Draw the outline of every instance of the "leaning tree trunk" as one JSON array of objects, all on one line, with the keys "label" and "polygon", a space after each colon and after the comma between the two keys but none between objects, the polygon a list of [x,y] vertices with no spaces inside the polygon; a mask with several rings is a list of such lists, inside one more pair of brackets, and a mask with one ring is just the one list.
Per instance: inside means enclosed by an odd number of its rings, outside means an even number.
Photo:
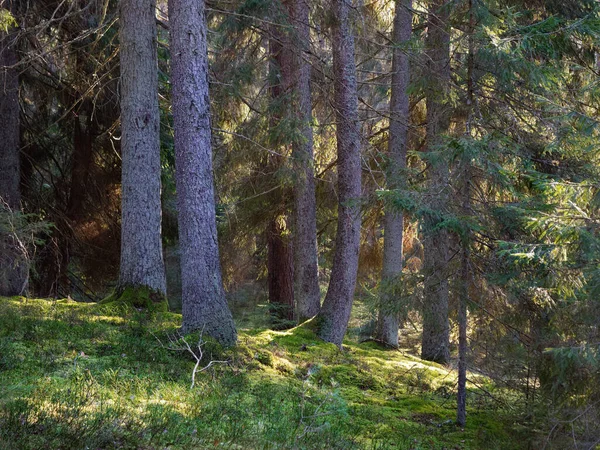
[{"label": "leaning tree trunk", "polygon": [[316,315],[320,309],[320,292],[318,276],[318,258],[316,220],[316,207],[313,146],[311,89],[310,85],[311,67],[306,58],[310,51],[310,24],[309,20],[310,6],[308,0],[294,0],[291,9],[292,23],[295,24],[295,44],[292,48],[293,60],[291,73],[293,78],[294,111],[295,117],[301,128],[302,140],[295,139],[292,145],[293,161],[295,165],[294,220],[293,224],[294,246],[294,294],[296,302],[297,320],[301,322]]},{"label": "leaning tree trunk", "polygon": [[129,288],[150,291],[152,299],[162,300],[167,292],[161,242],[161,175],[159,126],[157,45],[155,10],[156,0],[122,0],[120,7],[121,112],[122,142],[122,216],[120,277],[117,296]]},{"label": "leaning tree trunk", "polygon": [[[409,110],[409,96],[407,90],[410,81],[409,58],[406,48],[398,47],[402,43],[406,44],[410,39],[412,31],[412,0],[396,0],[396,7],[392,40],[395,46],[393,53],[389,129],[388,154],[389,159],[386,180],[388,189],[395,190],[404,186],[402,170],[406,167],[406,150],[408,134]],[[403,242],[403,230],[404,222],[402,212],[395,209],[391,205],[386,205],[384,220],[384,250],[383,257],[381,306],[378,316],[375,338],[387,345],[394,347],[398,347],[399,311],[398,301],[387,289],[391,283],[397,282],[398,278],[402,274]]]},{"label": "leaning tree trunk", "polygon": [[200,330],[225,345],[236,344],[237,335],[231,313],[228,308],[222,282],[218,248],[212,166],[207,47],[207,27],[205,21],[205,0],[169,0],[169,11],[172,65],[173,111],[175,135],[177,196],[181,255],[183,332]]},{"label": "leaning tree trunk", "polygon": [[361,193],[360,128],[358,117],[357,86],[354,41],[349,18],[350,5],[349,0],[332,0],[332,9],[334,17],[332,28],[332,37],[335,93],[334,102],[336,117],[338,192],[339,197],[337,231],[333,265],[327,294],[317,320],[319,336],[326,341],[341,346],[350,317],[358,269],[361,217],[360,197]]},{"label": "leaning tree trunk", "polygon": [[[425,277],[423,313],[422,359],[445,363],[449,360],[448,277],[447,271],[449,240],[448,232],[439,226],[443,219],[443,213],[447,207],[448,164],[442,153],[431,160],[428,169],[428,188],[431,199],[428,206],[430,211],[424,219],[423,228],[424,262],[423,269]],[[439,151],[442,135],[448,131],[450,115],[447,100],[450,78],[450,45],[448,19],[448,6],[444,0],[433,0],[430,6],[428,28],[425,45],[429,63],[430,81],[426,91],[427,123],[426,131],[427,139],[427,148],[429,152]]]},{"label": "leaning tree trunk", "polygon": [[[18,73],[15,67],[17,63],[17,56],[14,48],[15,33],[10,32],[4,33],[0,31],[0,211],[10,221],[13,213],[20,211],[20,163],[19,124],[19,84]],[[21,295],[26,288],[29,274],[27,256],[16,234],[4,234],[0,236],[0,296]]]}]

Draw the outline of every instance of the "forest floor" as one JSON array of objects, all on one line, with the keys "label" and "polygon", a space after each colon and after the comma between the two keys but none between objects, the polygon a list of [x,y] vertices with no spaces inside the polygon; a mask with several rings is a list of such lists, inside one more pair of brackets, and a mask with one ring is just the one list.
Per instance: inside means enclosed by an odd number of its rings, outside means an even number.
[{"label": "forest floor", "polygon": [[495,392],[507,399],[507,392],[501,392],[486,378],[468,375],[490,394],[469,396],[468,425],[463,431],[455,426],[455,370],[422,361],[407,350],[384,350],[372,342],[359,343],[357,339],[346,340],[343,351],[316,338],[307,326],[281,331],[247,327],[253,322],[242,314],[239,319],[239,346],[225,351],[209,341],[202,347],[203,355],[199,370],[216,360],[210,367],[196,374],[194,388],[190,387],[196,361],[184,342],[198,355],[198,336],[186,336],[185,342],[176,335],[181,316],[173,313],[148,313],[124,306],[0,297],[0,449],[202,449],[207,448],[264,449],[286,448],[359,449],[461,449],[528,448],[532,434],[514,423],[514,414],[494,399]]}]

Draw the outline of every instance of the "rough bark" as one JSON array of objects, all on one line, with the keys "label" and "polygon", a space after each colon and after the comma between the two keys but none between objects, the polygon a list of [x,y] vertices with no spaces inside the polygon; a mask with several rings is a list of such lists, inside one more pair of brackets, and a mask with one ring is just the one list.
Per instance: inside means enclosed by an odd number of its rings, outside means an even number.
[{"label": "rough bark", "polygon": [[301,322],[318,314],[320,307],[320,292],[318,276],[318,257],[316,219],[316,208],[312,119],[312,106],[310,80],[312,68],[306,59],[309,51],[310,33],[309,19],[310,5],[308,0],[293,0],[293,4],[290,8],[295,29],[295,44],[292,49],[294,57],[291,73],[295,75],[294,82],[294,113],[301,128],[302,140],[293,140],[292,152],[296,175],[294,197],[293,223],[294,245],[294,292],[296,303],[297,320]]},{"label": "rough bark", "polygon": [[222,281],[218,248],[213,180],[209,99],[207,45],[207,27],[205,21],[205,4],[203,0],[169,0],[169,12],[172,64],[173,109],[175,136],[177,197],[181,254],[183,332],[200,330],[225,345],[234,345],[237,339],[234,323],[226,302]]},{"label": "rough bark", "polygon": [[[19,130],[19,81],[18,72],[14,67],[17,62],[17,56],[14,46],[15,33],[6,33],[0,32],[0,212],[7,214],[20,211],[20,153]],[[0,295],[20,295],[26,289],[29,273],[29,266],[24,250],[14,235],[9,234],[0,236]]]},{"label": "rough bark", "polygon": [[[448,232],[439,226],[443,219],[442,215],[447,206],[448,165],[443,155],[432,159],[427,170],[430,201],[428,205],[430,212],[423,220],[424,258],[423,272],[425,277],[423,315],[422,358],[441,363],[447,363],[449,358],[448,282],[447,268],[449,241]],[[450,78],[450,45],[448,21],[448,7],[445,0],[435,0],[430,4],[428,28],[425,45],[428,58],[430,79],[426,92],[427,122],[426,132],[427,138],[427,152],[439,151],[442,135],[448,131],[450,118],[447,100]]]},{"label": "rough bark", "polygon": [[[404,185],[402,170],[406,167],[406,149],[408,133],[409,111],[409,96],[407,92],[410,79],[409,58],[406,50],[396,46],[393,51],[388,150],[388,166],[386,175],[387,189],[394,190],[400,188]],[[399,309],[398,301],[385,290],[386,286],[398,279],[402,272],[403,262],[403,232],[404,222],[402,213],[386,205],[384,220],[384,246],[382,276],[383,290],[375,335],[376,340],[393,347],[398,347]],[[395,46],[410,41],[412,29],[412,0],[396,0],[396,6],[392,40]]]},{"label": "rough bark", "polygon": [[[291,240],[286,236],[287,232],[286,227],[282,225],[282,219],[285,224],[285,212],[289,207],[288,202],[284,193],[281,199],[281,205],[274,208],[273,214],[267,226],[267,237],[268,259],[267,264],[269,301],[274,322],[274,326],[279,327],[289,326],[294,317],[294,292],[293,288],[294,270],[294,248]],[[276,128],[289,113],[289,98],[292,82],[292,55],[290,51],[290,43],[289,34],[282,31],[280,25],[272,25],[269,41],[269,49],[270,55],[269,66],[270,91],[272,102],[272,114],[270,118],[270,126]],[[274,173],[280,169],[284,163],[283,158],[278,155],[268,155],[268,173]],[[274,138],[271,143],[276,147],[289,147],[289,143],[279,138]],[[286,17],[280,19],[287,18],[287,11],[284,7],[283,12]],[[274,22],[281,18],[275,17]],[[276,137],[279,133],[273,133]]]},{"label": "rough bark", "polygon": [[275,325],[282,327],[288,327],[294,319],[293,264],[294,266],[292,246],[288,238],[285,234],[285,228],[281,226],[281,222],[276,218],[270,222],[267,239],[268,241],[268,280],[269,302],[272,308],[272,314],[275,319]]},{"label": "rough bark", "polygon": [[349,18],[350,5],[349,0],[332,0],[332,9],[335,22],[332,26],[332,37],[334,76],[334,103],[336,115],[337,159],[338,212],[337,231],[333,264],[328,290],[321,310],[317,317],[318,335],[326,341],[341,346],[347,327],[351,312],[357,275],[359,253],[361,218],[360,198],[361,192],[360,136],[360,126],[358,118],[357,86],[354,41]]},{"label": "rough bark", "polygon": [[159,132],[157,41],[156,35],[155,0],[122,0],[120,6],[121,117],[122,137],[122,221],[120,274],[118,292],[128,287],[146,287],[163,296],[166,294],[166,286],[161,237],[161,174]]}]

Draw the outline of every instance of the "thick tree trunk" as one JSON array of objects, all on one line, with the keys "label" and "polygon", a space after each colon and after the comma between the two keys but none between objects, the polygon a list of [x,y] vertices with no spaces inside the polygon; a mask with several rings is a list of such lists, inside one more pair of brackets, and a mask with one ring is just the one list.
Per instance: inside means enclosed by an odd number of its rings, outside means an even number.
[{"label": "thick tree trunk", "polygon": [[[447,364],[449,357],[448,280],[447,272],[449,239],[447,230],[438,228],[447,205],[449,169],[445,158],[441,155],[431,162],[428,169],[429,193],[431,199],[429,203],[430,212],[424,220],[423,227],[424,262],[423,269],[425,277],[423,315],[422,358]],[[450,78],[450,44],[448,20],[448,7],[444,0],[435,0],[430,4],[428,30],[425,45],[429,63],[429,72],[431,79],[426,91],[427,119],[427,148],[429,152],[438,151],[442,135],[448,131],[450,118],[447,100]]]},{"label": "thick tree trunk", "polygon": [[161,237],[161,176],[159,127],[157,46],[155,10],[156,0],[122,0],[120,6],[121,113],[122,141],[122,222],[120,275],[118,293],[128,287],[149,289],[160,297],[166,295],[166,286]]},{"label": "thick tree trunk", "polygon": [[[388,189],[393,190],[400,188],[405,185],[402,171],[406,166],[406,149],[408,134],[409,112],[409,96],[407,91],[410,80],[409,63],[409,57],[405,49],[395,47],[393,53],[390,110],[388,152],[389,159],[386,180]],[[383,289],[375,336],[377,340],[393,347],[398,347],[399,312],[397,299],[384,290],[389,284],[395,282],[402,273],[403,261],[403,214],[386,205],[384,220],[384,246],[382,276],[382,283]],[[396,6],[392,40],[395,46],[410,41],[412,30],[412,0],[396,0]]]},{"label": "thick tree trunk", "polygon": [[268,243],[268,281],[269,301],[275,321],[275,325],[279,327],[289,327],[294,319],[293,264],[294,266],[292,246],[288,238],[285,234],[285,228],[281,226],[280,221],[275,218],[270,222],[267,239]]},{"label": "thick tree trunk", "polygon": [[222,281],[218,249],[215,207],[215,197],[213,183],[207,49],[207,29],[205,21],[205,4],[203,0],[169,0],[169,13],[172,63],[173,109],[175,136],[177,197],[181,254],[183,332],[200,330],[225,345],[235,345],[237,337],[234,323],[226,302]]},{"label": "thick tree trunk", "polygon": [[360,195],[361,197],[360,130],[358,111],[357,86],[354,41],[349,18],[350,5],[349,0],[332,0],[334,23],[332,27],[332,37],[335,93],[334,99],[336,118],[338,193],[339,198],[336,243],[332,270],[327,294],[317,320],[319,336],[326,341],[334,343],[341,347],[351,313],[358,267],[361,219]]},{"label": "thick tree trunk", "polygon": [[293,140],[292,152],[296,175],[294,197],[293,223],[294,245],[294,293],[296,302],[297,320],[301,322],[316,315],[320,309],[320,292],[318,276],[318,256],[316,222],[316,206],[314,168],[311,89],[310,84],[311,70],[310,65],[306,58],[310,50],[310,30],[309,19],[310,5],[308,0],[293,0],[292,11],[292,22],[295,26],[294,45],[292,49],[294,56],[291,74],[294,78],[294,112],[301,127],[302,140]]},{"label": "thick tree trunk", "polygon": [[[20,154],[19,131],[19,83],[18,72],[14,67],[17,62],[17,55],[13,47],[15,36],[13,32],[6,33],[0,32],[0,212],[7,214],[20,211]],[[26,288],[29,274],[29,266],[24,250],[14,235],[5,235],[0,237],[0,295],[21,295]]]}]

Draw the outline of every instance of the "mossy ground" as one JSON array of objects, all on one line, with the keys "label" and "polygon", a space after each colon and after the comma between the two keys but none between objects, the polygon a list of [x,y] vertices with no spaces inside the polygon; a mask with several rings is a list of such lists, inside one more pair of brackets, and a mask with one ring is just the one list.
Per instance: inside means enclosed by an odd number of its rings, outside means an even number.
[{"label": "mossy ground", "polygon": [[143,308],[148,310],[151,312],[167,312],[169,309],[168,299],[162,294],[153,290],[146,286],[140,286],[136,287],[132,286],[127,286],[117,290],[101,302],[101,304],[107,305],[120,303],[138,308]]},{"label": "mossy ground", "polygon": [[528,432],[513,427],[512,414],[485,397],[471,398],[467,429],[455,427],[454,372],[400,351],[383,350],[372,343],[345,342],[345,352],[317,339],[307,326],[279,332],[262,329],[240,329],[238,348],[225,351],[205,345],[205,359],[229,360],[229,364],[218,364],[197,375],[195,388],[189,388],[194,361],[189,353],[166,349],[167,335],[179,329],[180,316],[172,313],[139,311],[125,303],[85,304],[68,301],[26,300],[19,298],[0,298],[0,449],[79,449],[138,448],[142,449],[269,448],[343,449],[347,448],[460,449],[526,448]]}]

